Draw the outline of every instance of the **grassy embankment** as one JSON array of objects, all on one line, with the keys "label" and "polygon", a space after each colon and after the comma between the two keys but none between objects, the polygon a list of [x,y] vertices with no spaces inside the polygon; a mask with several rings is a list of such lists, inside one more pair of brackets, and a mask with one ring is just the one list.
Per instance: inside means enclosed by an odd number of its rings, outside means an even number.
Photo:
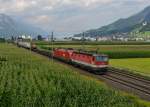
[{"label": "grassy embankment", "polygon": [[29,107],[29,106],[36,107],[60,107],[64,106],[77,107],[81,106],[84,107],[146,107],[150,106],[150,104],[139,100],[138,99],[113,90],[108,88],[102,83],[96,80],[89,77],[83,76],[79,74],[73,70],[63,65],[53,62],[49,61],[48,59],[43,57],[39,55],[34,55],[30,52],[20,48],[20,49],[12,45],[0,44],[0,54],[1,58],[6,60],[1,60],[0,69],[0,106],[2,107],[11,106],[20,107],[24,106]]}]

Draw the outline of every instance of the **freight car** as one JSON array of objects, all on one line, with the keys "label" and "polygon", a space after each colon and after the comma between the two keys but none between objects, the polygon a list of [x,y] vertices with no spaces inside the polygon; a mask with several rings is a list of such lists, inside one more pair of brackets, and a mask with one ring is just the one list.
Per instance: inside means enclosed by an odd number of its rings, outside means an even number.
[{"label": "freight car", "polygon": [[91,71],[94,71],[96,73],[102,73],[106,72],[109,65],[109,59],[107,55],[99,54],[78,51],[71,49],[54,49],[52,56],[55,58],[62,60],[66,62],[71,63],[75,65],[77,65],[85,69],[87,69]]},{"label": "freight car", "polygon": [[35,44],[34,43],[26,42],[19,41],[18,43],[17,41],[17,46],[20,47],[21,47],[29,49],[36,49],[37,48]]}]

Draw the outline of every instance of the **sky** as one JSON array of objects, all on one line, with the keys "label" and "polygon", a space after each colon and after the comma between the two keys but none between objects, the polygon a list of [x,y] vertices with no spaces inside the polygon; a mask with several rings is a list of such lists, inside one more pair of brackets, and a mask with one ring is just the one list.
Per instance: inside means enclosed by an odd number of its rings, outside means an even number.
[{"label": "sky", "polygon": [[27,23],[33,24],[33,25],[41,28],[48,32],[54,31],[57,35],[70,35],[82,32],[91,29],[99,28],[100,27],[111,23],[121,18],[126,18],[132,15],[137,13],[145,8],[145,7],[150,5],[150,0],[0,0],[0,13],[4,13],[11,16],[23,21]]}]

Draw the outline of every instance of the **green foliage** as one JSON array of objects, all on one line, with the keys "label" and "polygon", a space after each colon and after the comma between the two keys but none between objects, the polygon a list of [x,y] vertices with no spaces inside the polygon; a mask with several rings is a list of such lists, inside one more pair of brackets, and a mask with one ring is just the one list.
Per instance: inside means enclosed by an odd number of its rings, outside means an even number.
[{"label": "green foliage", "polygon": [[117,59],[130,58],[150,58],[150,51],[144,51],[146,52],[142,51],[136,51],[132,50],[134,51],[129,51],[123,52],[119,51],[121,52],[117,51],[119,52],[113,51],[101,52],[105,54],[106,54],[112,59]]},{"label": "green foliage", "polygon": [[142,32],[150,31],[150,23],[149,22],[146,26],[142,26],[144,27],[139,31]]},{"label": "green foliage", "polygon": [[[144,42],[130,41],[126,42],[116,41],[107,41],[95,42],[97,41],[93,42],[89,42],[87,41],[83,44],[85,45],[96,45],[94,46],[101,45],[150,45],[150,42]],[[82,45],[82,43],[83,45],[82,41],[72,41],[66,42],[68,41],[64,42],[55,42],[52,44],[57,45],[59,46],[60,45]],[[51,42],[39,41],[33,41],[37,44],[36,45],[42,46],[43,45],[51,45],[52,43]]]},{"label": "green foliage", "polygon": [[4,38],[0,38],[0,43],[5,42],[5,39]]},{"label": "green foliage", "polygon": [[[98,48],[98,53],[100,53],[107,54],[110,58],[114,59],[127,58],[150,58],[150,45],[87,45],[83,46],[85,47],[84,49],[88,51],[96,51]],[[78,49],[82,49],[84,47],[81,45],[65,45],[61,44],[63,45],[54,45],[54,47],[70,48]],[[53,46],[49,45],[39,45],[40,48],[47,50],[51,50],[51,47]]]},{"label": "green foliage", "polygon": [[109,89],[103,84],[89,77],[83,76],[77,73],[65,66],[51,61],[48,59],[39,55],[35,54],[20,48],[21,49],[14,47],[16,46],[0,44],[0,57],[6,57],[7,61],[3,62],[0,66],[0,106],[3,107],[145,107],[145,105],[137,101],[135,97],[128,96],[124,96],[120,93],[113,90]]}]

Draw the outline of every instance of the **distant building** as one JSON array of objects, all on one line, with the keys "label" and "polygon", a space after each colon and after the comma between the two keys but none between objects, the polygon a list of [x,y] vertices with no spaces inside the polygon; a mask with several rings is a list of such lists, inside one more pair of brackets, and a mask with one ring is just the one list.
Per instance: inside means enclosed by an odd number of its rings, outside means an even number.
[{"label": "distant building", "polygon": [[[64,36],[63,41],[72,41],[72,37],[65,37]],[[57,39],[58,39],[58,38],[57,37]]]},{"label": "distant building", "polygon": [[19,36],[19,38],[26,39],[31,39],[33,38],[29,35],[21,35],[23,36]]},{"label": "distant building", "polygon": [[84,39],[87,41],[96,41],[96,38],[94,37],[85,37]]},{"label": "distant building", "polygon": [[143,26],[146,26],[147,24],[146,20],[144,23],[143,21]]},{"label": "distant building", "polygon": [[50,40],[52,39],[47,36],[45,37],[41,35],[38,35],[36,38],[36,40],[43,41],[52,41]]},{"label": "distant building", "polygon": [[102,36],[104,37],[97,37],[97,41],[109,41],[113,39],[110,37],[106,37]]},{"label": "distant building", "polygon": [[82,40],[82,37],[74,37],[76,36],[72,37],[72,40],[77,40],[78,41]]},{"label": "distant building", "polygon": [[36,37],[38,38],[36,39],[41,41],[43,39],[41,35],[39,35]]},{"label": "distant building", "polygon": [[140,37],[135,38],[136,41],[144,41],[144,38]]},{"label": "distant building", "polygon": [[50,41],[49,38],[42,38],[43,41]]}]

